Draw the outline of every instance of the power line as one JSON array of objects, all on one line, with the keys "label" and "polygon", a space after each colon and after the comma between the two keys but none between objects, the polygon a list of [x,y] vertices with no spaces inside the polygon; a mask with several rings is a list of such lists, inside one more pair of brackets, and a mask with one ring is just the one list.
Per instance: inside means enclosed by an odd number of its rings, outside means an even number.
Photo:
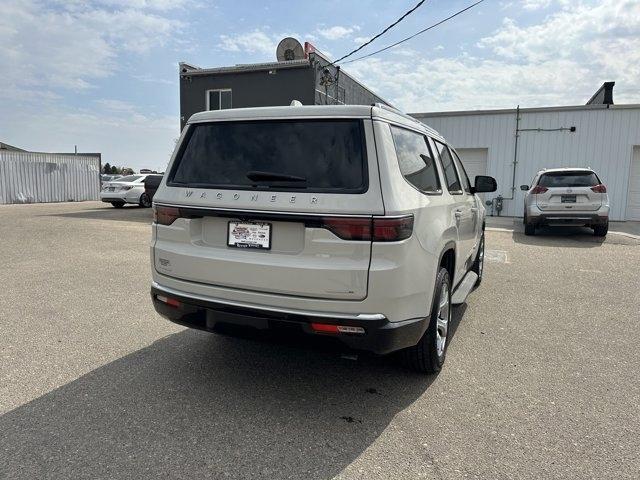
[{"label": "power line", "polygon": [[414,38],[419,35],[428,31],[448,21],[474,7],[483,2],[485,0],[480,0],[475,3],[436,23],[416,33],[397,42],[378,50],[354,59],[344,62],[344,64],[349,64],[372,56],[392,48],[396,46]]},{"label": "power line", "polygon": [[373,37],[369,40],[354,50],[335,61],[328,65],[332,65],[337,63],[352,55],[371,43],[399,23],[423,4],[427,0],[421,0],[411,9],[404,14],[397,20],[393,23],[387,27],[381,32]]}]

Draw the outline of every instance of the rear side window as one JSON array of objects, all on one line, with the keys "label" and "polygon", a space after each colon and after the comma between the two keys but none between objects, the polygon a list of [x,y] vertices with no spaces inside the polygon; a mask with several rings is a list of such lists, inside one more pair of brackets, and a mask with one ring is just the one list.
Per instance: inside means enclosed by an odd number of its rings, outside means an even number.
[{"label": "rear side window", "polygon": [[354,193],[361,193],[367,189],[368,180],[363,128],[361,120],[294,120],[227,122],[218,122],[191,125],[168,178],[167,185],[205,188],[298,191]]},{"label": "rear side window", "polygon": [[460,158],[456,152],[450,149],[451,153],[453,153],[454,159],[462,180],[462,184],[464,189],[466,193],[471,193],[471,186],[470,181],[462,162]]},{"label": "rear side window", "polygon": [[597,185],[601,183],[595,172],[583,171],[564,171],[562,172],[551,172],[542,174],[538,182],[538,185],[550,188],[555,187],[589,187]]},{"label": "rear side window", "polygon": [[453,159],[447,146],[439,142],[434,140],[435,145],[441,160],[442,164],[448,191],[455,194],[462,193],[461,183],[456,170]]},{"label": "rear side window", "polygon": [[394,126],[390,126],[401,172],[405,179],[419,190],[426,193],[437,193],[441,191],[441,188],[436,166],[424,136],[415,132]]}]

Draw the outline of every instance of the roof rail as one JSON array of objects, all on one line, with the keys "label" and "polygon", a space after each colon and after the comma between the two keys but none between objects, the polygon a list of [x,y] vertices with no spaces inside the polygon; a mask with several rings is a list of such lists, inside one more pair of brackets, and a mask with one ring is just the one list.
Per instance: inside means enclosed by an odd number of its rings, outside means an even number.
[{"label": "roof rail", "polygon": [[407,114],[396,108],[382,103],[377,102],[371,105],[376,107],[392,112],[420,125],[439,137],[441,137],[440,133],[434,129],[412,116]]}]

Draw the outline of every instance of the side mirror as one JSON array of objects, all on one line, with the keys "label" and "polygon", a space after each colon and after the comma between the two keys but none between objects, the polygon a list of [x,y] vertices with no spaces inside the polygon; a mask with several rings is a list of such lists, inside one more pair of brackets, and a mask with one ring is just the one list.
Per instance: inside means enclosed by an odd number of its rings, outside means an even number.
[{"label": "side mirror", "polygon": [[476,193],[495,192],[497,189],[497,181],[492,177],[479,175],[475,177],[474,186],[472,189],[472,193]]},{"label": "side mirror", "polygon": [[521,185],[520,188],[523,191],[528,191],[530,189],[529,185]]}]

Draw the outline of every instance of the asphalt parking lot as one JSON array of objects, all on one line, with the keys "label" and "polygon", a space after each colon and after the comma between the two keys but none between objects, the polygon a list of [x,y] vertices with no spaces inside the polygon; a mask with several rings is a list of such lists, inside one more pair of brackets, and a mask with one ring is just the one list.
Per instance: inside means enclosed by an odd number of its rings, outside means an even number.
[{"label": "asphalt parking lot", "polygon": [[0,234],[4,264],[0,272],[0,478],[266,478],[271,479],[510,478],[638,478],[640,470],[640,272],[640,239],[610,234],[603,243],[585,231],[545,232],[534,238],[506,230],[487,232],[486,278],[455,315],[456,328],[444,370],[435,378],[406,372],[387,359],[364,356],[352,361],[331,350],[283,343],[221,337],[180,328],[156,316],[149,299],[149,256],[150,210],[129,207],[119,210],[94,202],[71,204],[0,206]]}]

